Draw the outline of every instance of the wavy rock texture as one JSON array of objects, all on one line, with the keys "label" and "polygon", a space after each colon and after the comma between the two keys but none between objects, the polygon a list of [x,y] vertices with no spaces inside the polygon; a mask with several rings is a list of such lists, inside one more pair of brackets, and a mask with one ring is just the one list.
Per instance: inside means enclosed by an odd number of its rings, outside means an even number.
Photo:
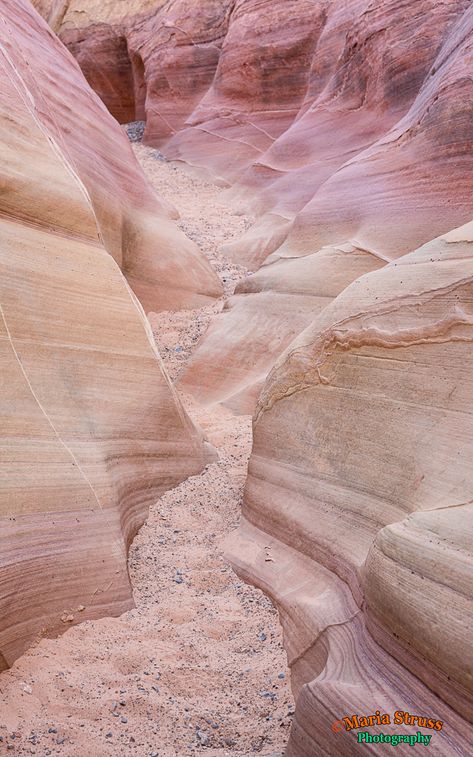
[{"label": "wavy rock texture", "polygon": [[[231,554],[242,573],[274,596],[281,608],[294,685],[299,692],[297,715],[288,755],[352,754],[354,735],[330,732],[330,723],[346,714],[403,709],[415,714],[432,713],[445,723],[445,729],[431,740],[435,754],[466,754],[473,739],[473,728],[461,719],[473,720],[473,659],[468,630],[473,622],[473,576],[470,552],[473,535],[473,511],[469,471],[473,445],[473,426],[468,408],[471,401],[471,342],[473,338],[473,224],[469,224],[352,283],[295,341],[273,369],[261,395],[254,425],[254,442],[244,503],[244,524]],[[275,562],[266,562],[268,549]]]},{"label": "wavy rock texture", "polygon": [[[266,266],[242,288],[213,327],[183,379],[183,385],[207,403],[222,401],[241,413],[253,408],[262,382],[279,354],[328,301],[359,275],[371,271],[470,218],[471,131],[469,113],[472,11],[467,0],[377,3],[372,0],[274,1],[270,0],[133,2],[125,6],[93,0],[71,0],[57,25],[61,37],[73,51],[91,83],[120,121],[146,117],[145,141],[159,146],[167,156],[233,186],[228,197],[238,206],[260,214],[254,226],[226,251],[236,261],[255,269]],[[42,3],[43,14],[58,15],[51,3]],[[282,261],[269,272],[268,265]]]},{"label": "wavy rock texture", "polygon": [[[29,92],[34,92],[34,106],[49,137],[55,141],[72,171],[76,173],[94,213],[95,235],[100,237],[107,250],[123,269],[131,286],[147,312],[204,305],[221,293],[218,279],[195,245],[170,220],[177,216],[176,210],[159,201],[136,162],[127,139],[101,103],[84,84],[83,77],[68,53],[47,28],[41,26],[42,52],[33,71],[28,62],[37,58],[38,38],[24,36],[21,51],[12,44],[7,48],[11,65],[19,74]],[[11,12],[5,14],[5,39],[14,40],[14,35],[21,32],[22,15],[13,13],[12,2],[4,4]],[[39,187],[37,194],[46,193]],[[32,215],[37,212],[33,204]]]},{"label": "wavy rock texture", "polygon": [[260,269],[240,284],[222,312],[213,321],[201,345],[190,360],[180,384],[204,404],[223,403],[237,413],[252,413],[264,382],[277,357],[296,336],[307,327],[324,307],[358,276],[385,265],[385,261],[348,244],[323,248],[316,253],[288,261],[277,261]]},{"label": "wavy rock texture", "polygon": [[[27,2],[3,0],[0,27],[0,139],[2,146],[0,214],[0,348],[1,354],[0,455],[2,472],[0,491],[0,668],[10,665],[39,634],[56,634],[76,620],[120,613],[133,604],[126,563],[127,547],[146,516],[148,506],[165,490],[200,470],[209,458],[200,435],[185,414],[163,369],[142,309],[116,263],[128,269],[132,286],[151,304],[161,305],[160,291],[185,265],[204,280],[207,269],[192,248],[174,249],[174,262],[167,257],[166,244],[179,242],[179,235],[165,218],[132,157],[123,136],[85,82],[75,63]],[[187,286],[190,299],[202,297],[183,271],[183,289],[177,279],[166,303],[180,303]],[[154,233],[163,258],[149,248],[150,235]],[[146,269],[157,257],[156,267],[148,278]]]},{"label": "wavy rock texture", "polygon": [[127,39],[133,68],[140,67],[142,71],[142,91],[147,96],[136,94],[137,107],[135,118],[146,118],[145,143],[161,145],[185,126],[187,118],[199,104],[212,84],[220,57],[222,44],[228,31],[230,14],[234,4],[233,0],[203,0],[197,4],[187,1],[166,3],[161,13],[151,14],[141,26],[130,25]]},{"label": "wavy rock texture", "polygon": [[[224,402],[237,411],[252,411],[260,391],[242,527],[228,550],[240,573],[272,595],[280,609],[298,704],[288,755],[352,755],[355,742],[353,734],[332,732],[331,724],[346,714],[401,710],[443,720],[445,727],[434,735],[429,750],[438,755],[469,754],[472,741],[473,690],[471,648],[465,643],[472,623],[471,539],[473,523],[469,471],[473,440],[468,408],[471,403],[472,226],[448,231],[471,220],[472,90],[471,78],[473,9],[468,1],[324,0],[320,3],[243,0],[217,6],[178,1],[162,6],[133,6],[125,21],[108,21],[107,40],[119,29],[127,44],[134,117],[147,116],[146,138],[169,156],[226,182],[237,213],[248,207],[260,217],[247,234],[226,251],[253,271],[219,315],[194,356],[182,383],[205,403]],[[80,28],[84,39],[102,18],[94,11],[78,23],[66,12],[59,32],[64,39]],[[71,43],[78,58],[88,49],[88,65],[99,70],[100,56],[79,34]],[[97,85],[105,101],[120,88]],[[204,34],[200,8],[209,12],[208,34]],[[136,74],[134,55],[144,52]],[[291,343],[265,382],[269,369]],[[186,91],[186,67],[193,93]],[[153,58],[153,35],[160,50]],[[164,74],[155,68],[164,59]],[[378,745],[363,748],[378,754]]]},{"label": "wavy rock texture", "polygon": [[247,235],[227,250],[232,257],[260,270],[237,291],[226,312],[216,321],[188,369],[182,383],[205,402],[224,401],[237,411],[252,409],[263,380],[281,350],[335,296],[358,276],[375,269],[471,217],[469,176],[472,150],[470,121],[467,114],[472,82],[464,76],[471,57],[471,8],[462,16],[465,3],[417,5],[393,3],[371,6],[355,19],[350,16],[358,6],[333,4],[315,51],[309,98],[319,91],[311,105],[305,104],[295,122],[240,179],[232,194],[241,200],[250,185],[262,184],[254,201],[263,215]]}]

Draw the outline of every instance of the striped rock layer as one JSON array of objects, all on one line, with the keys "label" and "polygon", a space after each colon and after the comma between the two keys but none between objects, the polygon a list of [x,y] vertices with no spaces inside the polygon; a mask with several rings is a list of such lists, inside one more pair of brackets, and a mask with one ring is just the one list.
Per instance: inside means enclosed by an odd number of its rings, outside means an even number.
[{"label": "striped rock layer", "polygon": [[[145,140],[172,158],[225,184],[236,212],[250,211],[258,217],[245,236],[228,246],[227,253],[254,272],[239,287],[196,351],[181,384],[204,403],[223,402],[238,412],[255,412],[254,439],[241,528],[228,547],[231,558],[241,574],[267,591],[279,607],[297,700],[295,722],[288,750],[290,757],[355,754],[357,738],[339,727],[343,715],[404,712],[441,721],[443,729],[432,731],[431,753],[444,756],[472,752],[473,662],[468,642],[473,610],[471,455],[472,229],[472,118],[473,10],[467,1],[341,0],[269,0],[133,2],[120,12],[114,3],[73,0],[65,4],[42,3],[63,40],[70,46],[94,88],[120,120],[146,119]],[[416,726],[383,726],[385,734],[414,733]],[[379,754],[378,743],[360,746],[360,751]],[[411,754],[411,747],[400,745],[399,753]]]},{"label": "striped rock layer", "polygon": [[8,666],[39,636],[57,634],[78,620],[123,612],[133,604],[126,563],[128,545],[145,519],[149,505],[165,490],[204,467],[210,453],[183,410],[156,351],[141,303],[155,309],[209,301],[219,290],[199,252],[182,237],[169,217],[170,212],[153,194],[131,153],[125,136],[87,84],[75,61],[29,4],[21,0],[3,0],[0,27],[0,138],[2,149],[0,188],[0,668]]}]

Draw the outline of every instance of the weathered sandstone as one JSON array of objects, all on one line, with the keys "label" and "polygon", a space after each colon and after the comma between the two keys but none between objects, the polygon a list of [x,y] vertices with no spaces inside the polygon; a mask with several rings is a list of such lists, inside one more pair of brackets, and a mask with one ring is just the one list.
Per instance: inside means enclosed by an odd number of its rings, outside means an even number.
[{"label": "weathered sandstone", "polygon": [[[339,49],[340,28],[332,21],[321,36],[314,60],[332,50],[338,57],[329,81],[321,75],[322,93],[270,150],[275,156],[280,141],[286,174],[275,180],[258,164],[264,178],[260,196],[264,214],[255,227],[227,250],[232,257],[260,270],[237,291],[228,311],[216,321],[188,369],[182,383],[205,402],[225,401],[238,411],[252,409],[266,372],[297,332],[309,324],[323,306],[359,275],[377,268],[471,217],[471,157],[473,153],[471,121],[468,116],[472,82],[465,75],[471,56],[471,6],[462,16],[463,2],[440,6],[433,2],[428,5],[437,21],[434,26],[417,4],[388,3],[366,12],[344,35],[345,47]],[[365,74],[368,59],[376,66]],[[425,35],[418,36],[419,27],[425,28]],[[335,19],[338,5],[331,5]]]},{"label": "weathered sandstone", "polygon": [[0,214],[0,337],[2,389],[0,407],[0,668],[10,665],[38,635],[58,633],[77,620],[122,612],[132,604],[126,561],[127,547],[146,516],[148,506],[165,490],[202,468],[209,456],[199,434],[185,414],[163,368],[142,309],[116,263],[123,265],[135,290],[151,308],[180,304],[185,299],[204,302],[214,283],[205,279],[209,270],[192,245],[179,247],[181,237],[152,193],[118,128],[86,83],[74,61],[27,2],[3,0],[0,26],[0,140],[2,147]]},{"label": "weathered sandstone", "polygon": [[[244,507],[244,524],[231,556],[242,573],[274,596],[280,607],[296,690],[299,694],[297,717],[288,754],[351,754],[353,735],[330,733],[329,724],[343,715],[385,708],[432,713],[446,722],[445,732],[431,741],[436,754],[467,753],[473,738],[473,727],[464,724],[473,714],[473,659],[468,630],[473,622],[473,576],[469,554],[473,533],[473,513],[469,480],[470,459],[473,452],[473,426],[467,409],[471,403],[472,279],[473,224],[469,224],[352,283],[291,345],[272,371],[258,403]],[[265,564],[265,548],[269,548],[275,563]]]},{"label": "weathered sandstone", "polygon": [[[35,93],[35,107],[50,137],[54,139],[77,175],[93,208],[93,223],[107,250],[122,268],[146,311],[200,306],[208,303],[222,291],[218,279],[195,245],[179,231],[171,219],[176,217],[176,211],[158,200],[137,163],[125,136],[98,98],[91,93],[72,58],[46,26],[41,24],[42,56],[37,55],[37,39],[25,35],[21,51],[11,42],[7,48],[12,65],[20,74],[27,88]],[[5,40],[14,40],[13,35],[21,31],[21,14],[13,12],[14,3],[5,2],[5,23],[9,24],[11,32],[5,31]],[[49,202],[43,186],[32,190]],[[34,70],[27,62],[35,60]]]},{"label": "weathered sandstone", "polygon": [[[343,715],[401,710],[442,720],[446,727],[434,734],[429,750],[440,757],[469,754],[473,740],[473,662],[469,634],[473,619],[471,552],[473,529],[470,466],[473,436],[468,409],[471,403],[472,279],[472,219],[472,119],[473,10],[469,1],[337,0],[282,2],[239,0],[233,3],[131,3],[126,12],[85,0],[75,0],[57,27],[109,109],[120,119],[146,118],[145,139],[168,156],[223,182],[238,214],[250,208],[258,217],[255,226],[225,250],[234,261],[246,264],[252,272],[211,326],[180,382],[204,404],[223,402],[239,413],[257,408],[242,527],[229,545],[229,555],[241,574],[271,595],[279,607],[297,700],[296,718],[288,750],[290,757],[354,754],[354,735],[331,730]],[[362,750],[377,754],[380,747],[366,745]]]},{"label": "weathered sandstone", "polygon": [[189,363],[181,384],[202,402],[208,404],[222,402],[238,413],[252,413],[262,386],[277,357],[285,348],[315,317],[325,306],[356,278],[366,272],[383,266],[385,261],[347,244],[324,248],[315,254],[262,266],[258,272],[246,278],[238,287],[223,312],[214,319],[202,343]]},{"label": "weathered sandstone", "polygon": [[[281,244],[278,233],[278,224],[287,222],[286,234],[297,215],[318,192],[323,196],[325,183],[382,137],[404,116],[415,101],[439,50],[468,3],[460,1],[445,5],[433,0],[421,3],[400,3],[396,0],[379,4],[358,1],[354,2],[331,2],[327,7],[327,16],[314,53],[306,97],[297,117],[289,127],[239,180],[235,194],[244,200],[249,188],[257,189],[257,196],[251,199],[263,215],[246,237],[229,247],[229,251],[253,265],[260,263]],[[300,234],[297,223],[288,243],[292,253],[299,252]],[[355,189],[356,197],[368,205],[370,196],[361,182]],[[333,236],[326,242],[341,241],[336,213],[333,219]],[[340,200],[352,195],[340,187]],[[315,233],[309,251],[318,246]],[[314,215],[312,222],[316,230],[319,219]],[[264,229],[264,245],[259,239]]]}]

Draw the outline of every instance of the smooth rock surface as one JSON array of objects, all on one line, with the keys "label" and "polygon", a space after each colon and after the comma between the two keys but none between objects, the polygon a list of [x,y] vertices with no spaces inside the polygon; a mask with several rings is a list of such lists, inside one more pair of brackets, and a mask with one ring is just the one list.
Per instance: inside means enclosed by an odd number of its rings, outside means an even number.
[{"label": "smooth rock surface", "polygon": [[[471,397],[472,255],[472,197],[472,9],[467,0],[375,3],[370,0],[323,0],[317,3],[240,0],[230,4],[175,2],[166,6],[132,3],[127,13],[103,12],[90,0],[81,0],[88,12],[78,20],[68,10],[58,30],[84,66],[94,86],[118,117],[147,118],[145,138],[168,156],[227,185],[236,212],[257,214],[256,224],[225,249],[229,257],[253,270],[215,321],[189,363],[180,383],[204,404],[224,403],[237,412],[256,411],[243,523],[227,549],[239,573],[271,595],[279,607],[297,702],[288,756],[353,755],[355,737],[332,726],[346,715],[402,710],[442,721],[445,727],[432,734],[431,752],[442,757],[469,754],[473,740],[473,662],[468,638],[473,619],[471,465],[473,430],[469,417]],[[114,57],[110,87],[96,73]],[[106,22],[100,43],[93,47],[96,25]],[[118,51],[108,52],[116,34],[125,42]],[[379,746],[363,745],[363,750],[377,755]],[[399,754],[411,754],[411,747],[397,746]],[[202,9],[208,19],[207,34],[202,27]],[[406,725],[401,732],[415,733],[416,726]],[[136,71],[136,51],[144,53]]]},{"label": "smooth rock surface", "polygon": [[[320,309],[359,275],[374,270],[471,217],[470,184],[472,134],[467,114],[472,93],[466,71],[470,57],[472,10],[461,2],[443,5],[433,2],[424,5],[393,2],[363,9],[361,4],[331,3],[314,52],[306,99],[293,123],[244,174],[240,174],[229,196],[240,207],[248,206],[261,214],[254,227],[226,250],[232,258],[260,270],[239,288],[227,312],[217,321],[190,364],[182,383],[205,402],[223,401],[241,413],[253,408],[263,379],[280,352],[288,345],[297,331],[309,325]],[[168,144],[172,155],[178,135]]]},{"label": "smooth rock surface", "polygon": [[[9,665],[40,635],[56,635],[77,621],[122,612],[133,604],[126,561],[128,545],[147,515],[148,507],[161,493],[202,468],[212,455],[187,417],[160,361],[145,314],[116,263],[122,264],[143,301],[158,308],[187,298],[206,299],[194,284],[200,273],[208,293],[213,285],[205,280],[208,268],[191,245],[176,246],[181,235],[165,214],[144,178],[123,135],[84,80],[75,62],[27,2],[4,0],[0,25],[0,140],[2,144],[0,215],[0,342],[1,383],[0,418],[0,669]],[[162,258],[148,245],[153,237],[162,248]],[[178,279],[172,280],[182,270],[183,287]]]},{"label": "smooth rock surface", "polygon": [[[107,250],[123,269],[131,286],[139,298],[146,312],[206,305],[222,293],[218,279],[195,245],[177,229],[171,219],[178,216],[176,209],[158,199],[136,161],[126,137],[100,101],[90,90],[74,61],[57,39],[38,18],[37,23],[41,44],[35,36],[27,35],[22,27],[22,16],[14,2],[6,2],[4,15],[5,43],[11,65],[23,79],[27,88],[35,95],[34,107],[41,118],[41,123],[55,141],[83,186],[82,193],[93,212],[94,236],[100,238]],[[15,35],[24,32],[21,50],[14,43]],[[43,188],[38,190],[48,201]],[[35,60],[34,68],[27,61]],[[38,56],[38,45],[42,54]]]},{"label": "smooth rock surface", "polygon": [[[350,754],[353,735],[325,732],[320,723],[335,721],[346,714],[404,709],[415,714],[434,713],[446,726],[432,741],[435,754],[466,753],[472,741],[473,683],[473,662],[468,630],[473,620],[473,575],[470,558],[473,518],[468,472],[473,451],[473,427],[468,409],[473,389],[471,379],[473,224],[469,224],[354,282],[294,341],[272,371],[261,396],[254,421],[254,441],[245,496],[244,521],[236,544],[231,547],[233,560],[245,576],[269,592],[281,606],[287,646],[299,699],[289,755]],[[281,554],[268,568],[263,562],[264,544]]]},{"label": "smooth rock surface", "polygon": [[[243,237],[227,246],[226,253],[252,270],[284,260],[269,273],[262,270],[239,291],[194,358],[182,383],[208,404],[222,400],[241,413],[253,409],[262,382],[277,356],[320,310],[319,287],[337,296],[357,275],[372,270],[470,219],[471,131],[468,102],[471,97],[469,71],[472,11],[468,0],[372,3],[367,0],[339,0],[274,2],[253,0],[156,3],[134,1],[125,6],[91,0],[71,0],[57,29],[76,57],[92,85],[119,120],[146,119],[145,142],[159,146],[165,155],[230,186],[229,196],[237,212],[249,210],[259,218]],[[305,294],[309,281],[315,299],[311,305]],[[296,257],[312,256],[310,262],[297,265]],[[332,249],[328,266],[326,248]]]}]

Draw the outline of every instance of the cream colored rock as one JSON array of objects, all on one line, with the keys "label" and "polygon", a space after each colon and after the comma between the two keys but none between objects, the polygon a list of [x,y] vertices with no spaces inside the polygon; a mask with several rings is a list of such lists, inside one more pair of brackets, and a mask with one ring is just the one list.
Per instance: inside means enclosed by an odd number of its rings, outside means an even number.
[{"label": "cream colored rock", "polygon": [[[177,217],[177,211],[157,198],[138,165],[125,135],[99,99],[86,85],[77,65],[64,47],[39,18],[35,22],[42,40],[41,55],[37,53],[37,38],[24,34],[22,7],[9,0],[5,0],[3,35],[5,53],[28,95],[40,126],[55,143],[81,184],[86,204],[93,209],[94,236],[102,240],[107,250],[121,266],[146,312],[200,306],[208,303],[222,292],[218,278],[197,248],[170,220]],[[35,191],[48,204],[48,194],[39,183]],[[15,35],[23,33],[21,50],[15,43]],[[60,221],[67,227],[74,220]],[[39,170],[31,159],[31,170]],[[48,192],[54,192],[54,186],[48,186]],[[34,206],[30,212],[36,213]]]},{"label": "cream colored rock", "polygon": [[[299,3],[241,1],[218,23],[218,41],[210,52],[208,37],[200,37],[188,59],[192,31],[201,32],[199,10],[211,4],[175,3],[166,46],[159,11],[140,26],[132,19],[100,29],[84,26],[69,43],[112,111],[147,118],[147,134],[168,155],[235,185],[229,194],[239,212],[249,205],[261,217],[246,236],[226,251],[256,271],[239,289],[202,342],[181,382],[204,403],[224,402],[241,413],[252,410],[261,386],[242,526],[228,550],[239,572],[271,595],[279,606],[298,702],[288,756],[352,755],[357,745],[353,735],[331,729],[345,715],[401,711],[441,721],[445,727],[434,733],[429,750],[440,757],[469,754],[473,740],[473,662],[468,642],[473,619],[471,465],[473,430],[468,411],[472,401],[472,227],[446,232],[471,218],[471,31],[473,16],[468,0],[376,3],[358,0]],[[142,47],[151,53],[155,33],[166,65],[162,76],[150,54],[138,65],[133,55]],[[97,76],[100,61],[119,61],[117,79]],[[183,87],[186,59],[197,64],[188,68],[197,104]],[[413,733],[415,724],[383,729],[390,734]],[[405,254],[440,234],[446,234],[410,255]],[[377,755],[379,745],[363,746],[363,750]],[[281,359],[277,356],[307,326]],[[411,754],[412,747],[397,746],[399,754]],[[176,76],[167,77],[177,59]],[[186,22],[177,30],[176,17]]]},{"label": "cream colored rock", "polygon": [[[146,516],[148,506],[165,490],[202,468],[209,456],[198,432],[185,414],[163,368],[142,309],[116,263],[131,271],[130,280],[146,302],[159,307],[162,301],[180,303],[188,286],[189,299],[199,296],[191,277],[207,270],[192,248],[165,248],[180,238],[160,209],[116,125],[84,81],[78,67],[37,14],[22,0],[3,0],[0,27],[0,138],[2,146],[0,221],[0,668],[10,665],[38,635],[60,633],[71,623],[105,614],[118,614],[133,604],[126,563],[127,547]],[[150,235],[156,235],[156,250],[149,249]]]},{"label": "cream colored rock", "polygon": [[388,261],[350,244],[324,247],[314,254],[264,265],[254,274],[249,276],[240,284],[222,312],[214,320],[200,345],[189,362],[180,383],[185,390],[190,392],[204,404],[223,403],[236,412],[252,414],[264,382],[276,359],[292,340],[311,323],[324,307],[358,276],[383,266]]},{"label": "cream colored rock", "polygon": [[[433,738],[434,754],[468,753],[467,744],[472,742],[473,684],[473,660],[468,630],[473,622],[473,565],[470,554],[473,532],[470,462],[473,451],[473,425],[468,409],[473,397],[471,346],[473,338],[473,224],[469,224],[430,243],[411,254],[355,281],[297,338],[276,364],[261,394],[254,425],[254,441],[245,498],[241,545],[232,547],[233,560],[245,576],[267,589],[281,605],[287,645],[294,667],[296,688],[300,693],[289,755],[350,754],[352,734],[330,734],[329,723],[353,712],[373,712],[382,706],[436,717],[446,722],[444,731]],[[274,544],[275,564],[265,565],[243,545],[249,541],[256,545]]]}]

